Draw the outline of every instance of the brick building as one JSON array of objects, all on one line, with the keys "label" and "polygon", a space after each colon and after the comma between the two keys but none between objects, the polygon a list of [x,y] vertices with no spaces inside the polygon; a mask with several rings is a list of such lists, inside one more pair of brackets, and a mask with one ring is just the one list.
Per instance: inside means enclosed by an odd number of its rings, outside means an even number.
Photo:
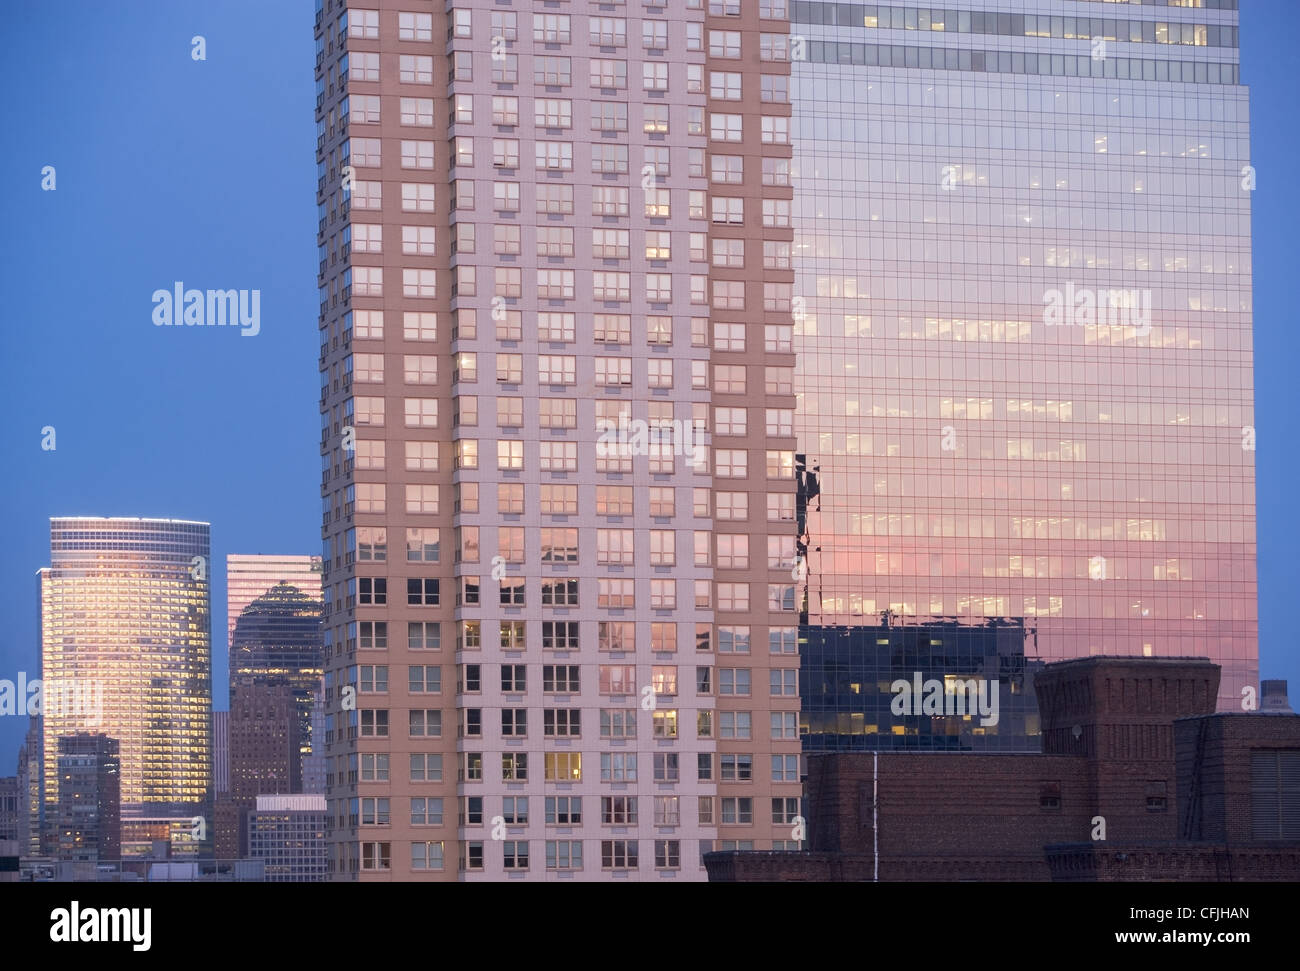
[{"label": "brick building", "polygon": [[806,788],[809,852],[713,853],[705,858],[711,881],[780,880],[983,880],[1300,879],[1300,716],[1287,712],[1214,714],[1220,669],[1205,658],[1091,658],[1049,664],[1036,678],[1044,750],[1039,754],[892,752],[811,755]]}]

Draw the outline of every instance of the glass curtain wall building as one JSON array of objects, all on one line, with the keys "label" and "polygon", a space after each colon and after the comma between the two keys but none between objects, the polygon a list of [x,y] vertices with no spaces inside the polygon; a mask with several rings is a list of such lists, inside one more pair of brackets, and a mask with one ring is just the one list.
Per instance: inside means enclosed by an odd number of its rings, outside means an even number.
[{"label": "glass curtain wall building", "polygon": [[177,520],[79,517],[51,519],[51,566],[39,571],[42,640],[44,797],[47,826],[57,817],[60,781],[58,766],[61,738],[84,733],[100,734],[116,740],[120,759],[120,802],[123,817],[174,814],[184,818],[208,812],[212,779],[210,649],[209,524]]},{"label": "glass curtain wall building", "polygon": [[[1239,708],[1242,688],[1258,680],[1251,308],[1249,95],[1239,82],[1236,1],[1115,3],[1050,0],[946,3],[943,8],[793,1],[790,26],[804,50],[793,66],[796,291],[807,307],[797,323],[796,391],[807,572],[803,620],[805,721],[810,748],[862,747],[869,732],[930,735],[919,719],[878,719],[878,698],[911,662],[900,653],[846,655],[833,645],[862,627],[897,638],[898,628],[919,627],[951,648],[956,627],[1023,632],[1024,654],[1033,662],[1094,655],[1207,656],[1224,667],[1219,707]],[[974,721],[957,730],[964,747],[998,747]],[[974,675],[970,659],[950,663],[946,673]],[[864,696],[836,685],[868,682]],[[847,659],[858,667],[850,677],[835,666]]]}]

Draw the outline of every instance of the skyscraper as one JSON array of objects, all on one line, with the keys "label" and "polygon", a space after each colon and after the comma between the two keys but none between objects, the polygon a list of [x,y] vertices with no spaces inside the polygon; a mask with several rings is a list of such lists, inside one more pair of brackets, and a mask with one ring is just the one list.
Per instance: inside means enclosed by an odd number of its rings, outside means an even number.
[{"label": "skyscraper", "polygon": [[[286,681],[272,683],[242,682],[234,685],[229,722],[229,794],[220,801],[233,806],[233,820],[237,836],[234,843],[241,858],[248,854],[247,812],[255,807],[259,796],[302,793],[301,721],[299,693]],[[219,833],[218,839],[224,849],[231,843],[227,834]],[[222,826],[230,825],[232,815],[222,812]]]},{"label": "skyscraper", "polygon": [[323,542],[326,618],[327,787],[333,875],[346,878],[704,879],[701,854],[714,846],[768,849],[795,846],[800,782],[796,637],[789,56],[785,1],[694,0],[533,11],[477,0],[446,11],[408,12],[395,0],[348,6],[318,2],[317,42]]},{"label": "skyscraper", "polygon": [[[262,607],[271,606],[265,599],[269,597],[288,606],[298,606],[294,601],[314,602],[318,613],[322,578],[322,564],[319,556],[304,555],[228,554],[226,560],[227,604],[227,644],[230,662],[229,668],[232,684],[238,671],[242,674],[254,674],[255,659],[247,655],[258,648],[252,644],[247,645],[243,657],[237,657],[235,651],[236,632],[245,611],[257,601],[264,601]],[[301,656],[296,656],[288,661],[295,670],[304,667]],[[273,637],[282,625],[278,623],[263,625]],[[246,634],[254,634],[251,618],[245,622]],[[298,610],[288,610],[288,616],[301,616]],[[302,655],[301,649],[295,647],[293,654]],[[319,668],[319,659],[308,658]],[[255,662],[265,665],[268,659],[263,658]],[[272,643],[263,650],[274,648]]]},{"label": "skyscraper", "polygon": [[116,861],[121,858],[121,767],[118,741],[101,734],[79,733],[58,737],[59,793],[56,818],[57,858],[61,860],[93,862]]},{"label": "skyscraper", "polygon": [[300,760],[312,759],[321,742],[313,737],[312,713],[323,687],[323,655],[320,557],[307,556],[227,556],[229,645],[229,673],[232,707],[235,690],[240,684],[289,684],[295,692],[299,723]]},{"label": "skyscraper", "polygon": [[[1024,654],[1046,661],[1093,655],[1207,656],[1223,667],[1219,707],[1240,709],[1243,688],[1258,679],[1252,392],[1249,96],[1239,79],[1236,0],[1128,3],[960,0],[935,7],[791,1],[791,28],[805,52],[793,65],[796,292],[807,304],[796,335],[799,450],[817,487],[807,498],[808,594],[802,634],[817,650],[863,628],[922,628],[938,657],[981,628],[1024,629]],[[808,672],[819,695],[853,679],[828,662]],[[916,730],[884,717],[857,719],[849,734]],[[815,733],[837,731],[827,706],[804,717]],[[844,693],[843,724],[857,701]],[[875,670],[885,681],[912,673]]]},{"label": "skyscraper", "polygon": [[41,716],[33,716],[18,756],[17,775],[21,801],[19,828],[19,856],[34,857],[42,855],[46,838],[44,789],[43,732]]},{"label": "skyscraper", "polygon": [[70,517],[51,519],[51,566],[39,571],[42,637],[44,798],[47,826],[55,819],[59,798],[59,738],[80,733],[102,734],[118,740],[121,766],[121,806],[124,819],[132,815],[174,815],[181,819],[207,812],[212,779],[210,654],[209,527],[207,523],[156,519]]}]

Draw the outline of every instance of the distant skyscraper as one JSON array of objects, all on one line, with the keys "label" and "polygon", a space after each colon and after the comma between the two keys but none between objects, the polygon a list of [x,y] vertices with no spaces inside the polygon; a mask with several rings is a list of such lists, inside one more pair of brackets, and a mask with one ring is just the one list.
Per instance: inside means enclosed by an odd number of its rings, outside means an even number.
[{"label": "distant skyscraper", "polygon": [[213,753],[214,795],[221,795],[229,792],[229,711],[213,711]]},{"label": "distant skyscraper", "polygon": [[17,842],[20,838],[20,832],[25,831],[25,826],[21,825],[22,811],[26,810],[25,801],[22,797],[18,776],[0,777],[0,841],[12,841]]},{"label": "distant skyscraper", "polygon": [[323,756],[313,735],[313,711],[323,690],[324,664],[320,556],[231,555],[227,557],[229,648],[229,674],[232,698],[236,684],[289,684],[296,692],[299,722],[300,758],[305,761]]},{"label": "distant skyscraper", "polygon": [[[42,673],[45,684],[44,732],[44,798],[48,817],[59,804],[58,740],[67,734],[101,733],[118,740],[121,763],[121,803],[123,816],[175,814],[179,818],[206,812],[212,783],[210,650],[209,525],[201,522],[153,519],[68,517],[51,519],[51,567],[39,571],[41,599]],[[72,702],[51,706],[51,683],[77,688]]]},{"label": "distant skyscraper", "polygon": [[242,683],[235,685],[229,722],[230,740],[230,785],[229,798],[235,810],[235,823],[239,827],[238,856],[247,855],[247,811],[254,808],[258,795],[301,793],[302,789],[300,739],[299,696],[290,684],[280,682],[273,684]]},{"label": "distant skyscraper", "polygon": [[[1238,707],[1243,685],[1258,685],[1251,285],[1249,92],[1238,79],[1237,1],[1106,3],[1071,0],[953,0],[942,7],[792,1],[791,32],[806,39],[805,58],[793,63],[795,290],[807,304],[795,334],[798,446],[821,489],[809,504],[806,637],[824,647],[845,627],[921,627],[955,676],[978,673],[958,656],[959,627],[1024,631],[1025,653],[1049,661],[1094,655],[1207,656],[1223,667],[1219,706]],[[813,671],[819,696],[845,672]],[[855,731],[890,730],[886,720],[858,719]],[[908,672],[882,672],[871,662],[857,671],[892,678]]]},{"label": "distant skyscraper", "polygon": [[57,858],[61,860],[97,862],[119,860],[121,840],[121,767],[118,741],[101,734],[75,734],[58,737],[58,768],[59,794],[56,812]]},{"label": "distant skyscraper", "polygon": [[248,811],[249,858],[265,860],[265,877],[267,882],[318,882],[327,879],[326,807],[324,795],[291,795],[287,796],[257,796],[255,809]]},{"label": "distant skyscraper", "polygon": [[234,672],[242,666],[233,655],[236,628],[244,611],[256,601],[267,596],[274,588],[286,586],[303,594],[307,600],[319,602],[321,598],[322,568],[320,556],[303,555],[229,554],[226,559],[227,583],[227,648],[232,651],[229,669],[233,680]]},{"label": "distant skyscraper", "polygon": [[42,751],[43,747],[42,717],[36,715],[30,719],[29,729],[19,752],[17,771],[18,783],[23,804],[19,831],[20,855],[24,857],[37,857],[43,854],[46,837],[44,821],[45,817],[45,805],[43,795],[44,779]]}]

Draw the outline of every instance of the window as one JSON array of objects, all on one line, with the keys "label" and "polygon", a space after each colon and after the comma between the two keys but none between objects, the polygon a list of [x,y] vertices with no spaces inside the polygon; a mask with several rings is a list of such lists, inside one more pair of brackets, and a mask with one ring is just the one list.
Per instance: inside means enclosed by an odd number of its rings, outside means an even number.
[{"label": "window", "polygon": [[1052,811],[1061,809],[1061,789],[1059,781],[1040,784],[1039,791],[1039,804],[1041,810]]},{"label": "window", "polygon": [[581,713],[579,709],[549,709],[543,709],[543,733],[545,737],[577,737],[581,734],[580,729],[580,717]]},{"label": "window", "polygon": [[651,682],[654,694],[670,697],[675,697],[677,693],[677,666],[653,666]]},{"label": "window", "polygon": [[545,801],[545,824],[550,825],[556,825],[565,826],[582,824],[581,796],[546,796]]},{"label": "window", "polygon": [[631,516],[633,511],[632,500],[632,486],[614,486],[598,485],[595,489],[595,516]]},{"label": "window", "polygon": [[763,103],[789,103],[789,76],[763,74],[760,78],[760,98]]},{"label": "window", "polygon": [[[635,649],[635,624],[631,622],[599,621],[598,626],[598,650],[606,652],[614,652],[631,651]],[[618,590],[630,589],[632,581],[606,581],[601,582],[608,584],[619,582]]]},{"label": "window", "polygon": [[772,821],[774,825],[793,824],[800,815],[799,797],[785,797],[783,798],[772,798],[771,802],[772,810]]},{"label": "window", "polygon": [[353,52],[345,56],[344,61],[347,67],[347,76],[349,83],[356,82],[378,82],[380,78],[380,58],[378,53],[366,52]]},{"label": "window", "polygon": [[573,146],[572,142],[550,141],[536,141],[535,146],[535,168],[539,170],[568,171],[573,171]]},{"label": "window", "polygon": [[558,269],[537,269],[536,274],[536,289],[539,299],[573,299],[575,274],[574,270]]},{"label": "window", "polygon": [[662,50],[668,47],[668,21],[642,20],[642,46],[649,50]]},{"label": "window", "polygon": [[630,579],[608,578],[599,578],[598,583],[598,598],[597,605],[602,608],[619,609],[635,607],[634,582]]},{"label": "window", "polygon": [[493,83],[513,85],[518,83],[518,55],[507,53],[499,57],[493,55],[492,62],[492,78]]},{"label": "window", "polygon": [[578,581],[574,579],[558,579],[542,578],[542,606],[578,606]]},{"label": "window", "polygon": [[[670,117],[669,106],[665,104],[644,104],[643,109],[643,133],[667,134],[670,129]],[[667,161],[659,174],[667,174]],[[667,149],[656,149],[657,153],[667,154]]]},{"label": "window", "polygon": [[650,91],[667,91],[669,87],[669,64],[659,61],[648,61],[643,63],[643,90]]},{"label": "window", "polygon": [[[611,89],[622,89],[627,87],[627,61],[605,58],[591,58],[590,63],[590,83],[592,88]],[[592,18],[592,25],[606,18]]]},{"label": "window", "polygon": [[443,758],[441,754],[423,753],[417,753],[409,755],[409,773],[411,782],[441,782],[443,777]]},{"label": "window", "polygon": [[760,33],[760,60],[779,62],[789,60],[789,38],[786,34],[766,33]]},{"label": "window", "polygon": [[361,860],[361,869],[366,870],[391,870],[391,844],[387,842],[361,842],[361,849],[362,853]]},{"label": "window", "polygon": [[528,840],[507,840],[503,842],[504,866],[505,870],[528,870]]},{"label": "window", "polygon": [[533,19],[534,41],[538,43],[555,44],[569,44],[571,39],[569,15],[547,14],[534,14]]},{"label": "window", "polygon": [[596,386],[631,386],[631,359],[625,358],[597,357],[594,362],[594,378]]},{"label": "window", "polygon": [[604,17],[590,17],[589,22],[589,40],[592,45],[610,47],[621,47],[626,46],[626,20],[622,18]]},{"label": "window", "polygon": [[527,709],[506,709],[501,710],[501,733],[504,738],[517,737],[525,737],[527,733]]},{"label": "window", "polygon": [[573,752],[546,752],[544,756],[544,772],[546,781],[561,782],[572,782],[581,781],[581,753]]},{"label": "window", "polygon": [[582,870],[582,842],[578,840],[547,840],[545,843],[546,865],[547,870]]},{"label": "window", "polygon": [[656,839],[654,843],[655,849],[655,869],[677,870],[681,868],[680,849],[680,840],[672,840]]},{"label": "window", "polygon": [[602,709],[600,716],[600,738],[605,739],[623,739],[636,737],[636,709]]},{"label": "window", "polygon": [[591,146],[591,172],[601,174],[626,174],[629,169],[629,152],[627,146],[609,143],[598,143]]},{"label": "window", "polygon": [[424,98],[399,98],[400,120],[401,125],[431,127],[434,123],[434,115],[433,100]]},{"label": "window", "polygon": [[734,58],[740,58],[741,36],[739,31],[730,31],[710,30],[708,34],[709,56],[713,57]]},{"label": "window", "polygon": [[434,428],[438,427],[437,413],[439,400],[430,398],[405,398],[404,403],[404,415],[406,427],[421,427]]},{"label": "window", "polygon": [[718,672],[719,695],[749,696],[751,684],[750,678],[751,674],[750,669],[740,668],[720,668]]},{"label": "window", "polygon": [[620,783],[637,781],[637,753],[615,752],[615,753],[600,753],[600,778],[602,782]]},{"label": "window", "polygon": [[789,125],[790,119],[786,117],[762,116],[760,120],[761,140],[763,144],[789,144]]},{"label": "window", "polygon": [[572,81],[570,57],[565,57],[538,55],[533,58],[535,85],[555,86],[569,86]]},{"label": "window", "polygon": [[484,866],[484,845],[481,840],[472,840],[461,845],[461,870],[482,870]]},{"label": "window", "polygon": [[576,357],[572,356],[550,355],[538,355],[539,384],[552,386],[571,385],[576,383]]},{"label": "window", "polygon": [[788,754],[786,755],[775,755],[771,757],[772,769],[772,779],[776,782],[799,782],[801,777],[800,768],[800,756],[796,754]]},{"label": "window", "polygon": [[426,841],[411,843],[411,870],[442,870],[444,866],[444,843],[440,841]]},{"label": "window", "polygon": [[629,665],[599,665],[599,692],[604,695],[619,695],[634,694],[638,688],[635,682],[635,666]]},{"label": "window", "polygon": [[[631,331],[630,316],[625,314],[618,314],[598,313],[593,316],[593,340],[599,343],[620,344],[629,344],[631,339]],[[627,231],[621,231],[626,242]],[[624,247],[624,256],[626,256],[626,247]],[[593,234],[598,231],[593,230]]]},{"label": "window", "polygon": [[492,98],[492,116],[494,125],[508,127],[518,125],[519,121],[518,107],[519,101],[517,96],[495,95]]},{"label": "window", "polygon": [[[539,257],[572,257],[574,253],[574,230],[570,227],[538,227],[536,252]],[[572,271],[569,271],[567,286],[568,292],[563,296],[572,298],[573,281]]]},{"label": "window", "polygon": [[563,651],[579,649],[579,633],[580,627],[578,621],[542,621],[542,649]]},{"label": "window", "polygon": [[720,781],[752,781],[752,754],[721,754],[720,758]]},{"label": "window", "polygon": [[359,671],[358,688],[361,693],[386,693],[388,689],[388,667],[384,665],[361,665]]},{"label": "window", "polygon": [[399,54],[399,79],[401,83],[432,84],[433,58],[428,56]]},{"label": "window", "polygon": [[752,736],[752,712],[728,712],[724,711],[718,714],[719,738],[749,740]]},{"label": "window", "polygon": [[597,529],[597,562],[602,565],[632,565],[634,561],[634,534],[632,530],[618,529]]},{"label": "window", "polygon": [[770,682],[770,695],[775,696],[794,696],[798,694],[797,681],[799,672],[795,669],[774,669],[769,672]]},{"label": "window", "polygon": [[544,311],[538,313],[538,340],[562,343],[573,343],[575,339],[575,314],[571,312],[548,312]]},{"label": "window", "polygon": [[[543,484],[539,487],[541,512],[546,515],[572,515],[577,513],[577,487],[572,485]],[[576,594],[572,603],[576,603]],[[552,425],[542,427],[557,427]],[[566,425],[558,427],[572,427]]]},{"label": "window", "polygon": [[430,141],[402,140],[400,144],[401,153],[401,167],[408,169],[433,169],[434,143]]},{"label": "window", "polygon": [[[408,714],[409,736],[413,738],[424,737],[442,737],[442,711],[434,709],[426,709],[424,710],[411,710]],[[474,728],[478,729],[477,722]],[[472,734],[466,731],[466,735]]]},{"label": "window", "polygon": [[[665,710],[663,711],[653,711],[652,718],[653,738],[676,738],[678,734],[678,710]],[[677,781],[676,772],[677,768],[675,755],[672,762],[672,779],[667,779],[661,776],[660,765],[656,754],[655,773],[655,781]]]},{"label": "window", "polygon": [[408,693],[441,693],[441,667],[434,665],[409,665],[408,670]]},{"label": "window", "polygon": [[441,825],[443,821],[443,802],[441,798],[415,797],[410,800],[411,825]]},{"label": "window", "polygon": [[638,821],[638,801],[636,796],[607,796],[601,798],[601,820],[604,825],[636,825]]},{"label": "window", "polygon": [[576,528],[562,528],[544,527],[541,531],[541,563],[578,563],[578,540]]},{"label": "window", "polygon": [[[596,216],[629,216],[629,192],[626,187],[608,186],[592,186],[592,213]],[[568,212],[572,212],[571,205]]]}]

